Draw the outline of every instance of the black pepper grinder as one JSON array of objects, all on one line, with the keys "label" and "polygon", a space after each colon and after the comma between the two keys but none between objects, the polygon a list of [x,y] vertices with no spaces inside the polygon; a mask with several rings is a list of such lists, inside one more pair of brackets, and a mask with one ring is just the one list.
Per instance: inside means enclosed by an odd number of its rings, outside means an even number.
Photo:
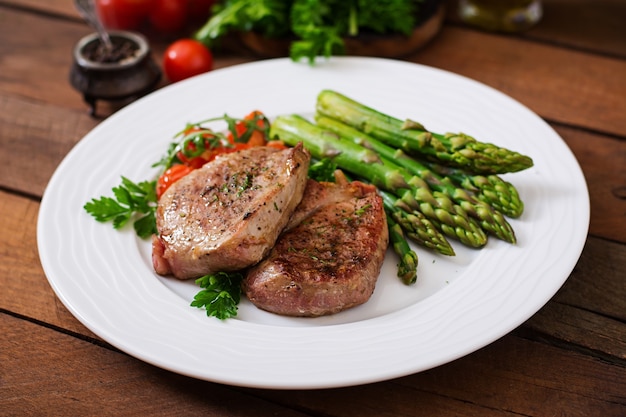
[{"label": "black pepper grinder", "polygon": [[102,25],[96,12],[93,0],[75,0],[75,5],[85,20],[98,31],[84,37],[76,44],[73,53],[73,62],[70,72],[70,82],[73,87],[83,94],[84,101],[90,106],[90,114],[95,117],[97,100],[118,101],[141,97],[153,90],[161,79],[161,71],[152,59],[148,42],[145,37],[137,33],[126,31],[117,31],[107,32]]}]

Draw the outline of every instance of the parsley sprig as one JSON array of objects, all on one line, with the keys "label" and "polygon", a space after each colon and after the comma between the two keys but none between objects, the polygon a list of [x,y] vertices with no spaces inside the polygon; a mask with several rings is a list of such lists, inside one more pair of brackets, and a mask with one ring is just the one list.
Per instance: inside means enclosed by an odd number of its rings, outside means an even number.
[{"label": "parsley sprig", "polygon": [[204,289],[197,293],[192,301],[191,306],[206,309],[207,316],[213,316],[221,320],[236,316],[241,296],[241,283],[243,279],[243,275],[238,272],[219,272],[215,274],[203,276],[195,281],[197,285]]},{"label": "parsley sprig", "polygon": [[122,175],[122,181],[120,185],[111,189],[115,198],[104,196],[99,198],[95,198],[85,204],[83,208],[99,222],[112,222],[115,229],[120,229],[130,221],[133,217],[138,216],[133,224],[135,230],[138,236],[145,238],[150,237],[156,230],[155,214],[157,197],[156,196],[155,181],[146,181],[135,183]]},{"label": "parsley sprig", "polygon": [[419,23],[429,16],[429,7],[425,7],[425,0],[288,0],[226,0],[218,3],[210,19],[194,34],[194,38],[212,47],[228,34],[243,31],[251,31],[269,38],[290,40],[290,58],[295,61],[307,58],[312,65],[318,56],[340,55],[346,52],[345,38],[357,36],[361,33],[400,34],[408,36]]}]

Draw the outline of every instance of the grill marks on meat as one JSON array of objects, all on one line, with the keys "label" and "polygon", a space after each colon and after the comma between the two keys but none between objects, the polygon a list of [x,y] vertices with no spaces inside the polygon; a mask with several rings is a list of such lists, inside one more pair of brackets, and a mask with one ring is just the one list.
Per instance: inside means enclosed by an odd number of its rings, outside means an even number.
[{"label": "grill marks on meat", "polygon": [[297,316],[318,316],[332,314],[364,303],[372,296],[388,244],[388,230],[382,201],[376,192],[375,187],[358,182],[324,183],[309,180],[302,201],[294,213],[287,227],[266,259],[251,269],[244,280],[243,289],[249,300],[259,308],[282,315]]},{"label": "grill marks on meat", "polygon": [[310,154],[299,144],[294,148],[279,150],[268,147],[257,147],[224,155],[189,174],[175,183],[161,196],[156,213],[158,236],[153,237],[153,265],[156,272],[162,275],[171,274],[180,279],[195,278],[215,272],[241,270],[259,262],[270,250],[302,198],[306,186]]}]

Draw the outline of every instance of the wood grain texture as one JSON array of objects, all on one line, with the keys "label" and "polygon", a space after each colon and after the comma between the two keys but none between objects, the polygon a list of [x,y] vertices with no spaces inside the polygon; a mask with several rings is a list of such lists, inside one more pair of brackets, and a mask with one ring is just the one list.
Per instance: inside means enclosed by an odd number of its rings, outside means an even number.
[{"label": "wood grain texture", "polygon": [[626,3],[621,0],[543,0],[544,13],[541,22],[524,35],[531,39],[570,46],[612,56],[626,57],[626,27],[624,23],[626,19]]},{"label": "wood grain texture", "polygon": [[[621,0],[542,0],[543,10],[543,16],[539,23],[527,31],[511,35],[507,34],[501,36],[512,36],[540,42],[555,44],[573,49],[587,50],[594,53],[612,56],[626,57],[626,27],[624,23],[626,16],[626,4]],[[448,22],[470,29],[480,30],[462,23],[458,15],[458,0],[446,0]]]},{"label": "wood grain texture", "polygon": [[131,358],[120,352],[101,347],[62,333],[0,313],[0,358],[3,365],[0,371],[0,408],[3,416],[49,415],[54,416],[172,416],[199,415],[237,417],[250,416],[305,416],[296,411],[217,384],[199,381],[156,368]]},{"label": "wood grain texture", "polygon": [[519,101],[544,118],[553,121],[617,135],[623,134],[626,123],[626,75],[626,61],[600,56],[574,50],[561,49],[552,45],[538,43],[515,37],[495,36],[486,33],[447,26],[429,46],[410,58],[411,61],[443,69],[467,76],[497,89]]},{"label": "wood grain texture", "polygon": [[[0,91],[4,94],[10,94],[36,101],[45,101],[63,107],[78,109],[83,109],[82,98],[79,93],[72,90],[68,79],[74,44],[83,36],[88,34],[92,31],[82,23],[49,18],[44,15],[38,15],[19,10],[3,9],[0,37],[4,41],[0,43],[0,55],[2,59],[2,71],[0,77]],[[30,36],[19,36],[22,27],[30,27],[32,32]]]},{"label": "wood grain texture", "polygon": [[148,365],[121,353],[0,313],[0,329],[5,337],[0,340],[0,354],[3,361],[0,406],[3,410],[20,410],[6,415],[32,415],[53,409],[52,415],[177,415],[244,416],[396,416],[437,415],[489,416],[548,415],[587,416],[591,413],[608,417],[621,415],[626,405],[626,370],[579,354],[512,336],[508,336],[473,354],[429,371],[390,381],[354,387],[312,391],[294,391],[233,388],[180,376]]},{"label": "wood grain texture", "polygon": [[49,14],[54,14],[71,18],[80,19],[80,15],[74,6],[73,0],[48,0],[44,1],[36,0],[4,0],[3,3],[5,3],[8,8],[16,8],[25,9],[36,13]]},{"label": "wood grain texture", "polygon": [[5,188],[36,196],[42,196],[46,185],[58,165],[75,144],[91,129],[97,125],[98,121],[89,117],[85,111],[58,107],[48,103],[29,100],[12,95],[0,95],[0,147],[8,151],[0,153],[0,185]]},{"label": "wood grain texture", "polygon": [[571,149],[579,163],[586,179],[590,197],[591,213],[589,232],[592,235],[614,240],[619,242],[626,243],[626,138],[619,138],[605,137],[587,132],[583,130],[560,126],[554,126],[556,131]]}]

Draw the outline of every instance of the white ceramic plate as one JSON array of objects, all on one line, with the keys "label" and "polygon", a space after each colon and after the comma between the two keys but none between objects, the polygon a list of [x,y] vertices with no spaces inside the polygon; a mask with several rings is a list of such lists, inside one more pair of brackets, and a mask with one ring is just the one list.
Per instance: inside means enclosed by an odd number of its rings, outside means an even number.
[{"label": "white ceramic plate", "polygon": [[[422,371],[459,358],[494,341],[524,322],[550,299],[569,276],[584,246],[589,222],[589,200],[585,180],[575,158],[559,136],[535,114],[511,98],[484,85],[451,73],[410,63],[382,59],[344,57],[320,62],[314,67],[281,59],[264,61],[219,70],[166,87],[121,110],[95,128],[68,154],[49,182],[41,206],[38,227],[38,244],[42,264],[53,290],[69,310],[94,333],[131,355],[156,366],[196,378],[240,386],[299,389],[346,386],[383,380]],[[271,117],[287,113],[313,114],[317,93],[324,88],[334,89],[389,114],[421,121],[433,132],[461,131],[531,156],[536,166],[523,172],[506,175],[506,179],[516,185],[526,205],[523,217],[511,221],[519,242],[514,246],[492,238],[483,250],[470,250],[453,242],[457,257],[445,257],[417,248],[420,259],[418,284],[407,288],[395,277],[395,256],[389,252],[373,298],[364,305],[333,316],[313,319],[281,317],[258,310],[244,299],[237,318],[222,322],[206,316],[204,311],[188,306],[199,288],[195,284],[157,276],[152,270],[149,242],[138,239],[131,228],[115,232],[109,224],[99,224],[83,210],[83,204],[93,198],[111,194],[111,188],[119,184],[121,174],[135,181],[151,179],[156,173],[150,165],[161,158],[172,138],[185,124],[226,113],[240,117],[257,108]]]}]

